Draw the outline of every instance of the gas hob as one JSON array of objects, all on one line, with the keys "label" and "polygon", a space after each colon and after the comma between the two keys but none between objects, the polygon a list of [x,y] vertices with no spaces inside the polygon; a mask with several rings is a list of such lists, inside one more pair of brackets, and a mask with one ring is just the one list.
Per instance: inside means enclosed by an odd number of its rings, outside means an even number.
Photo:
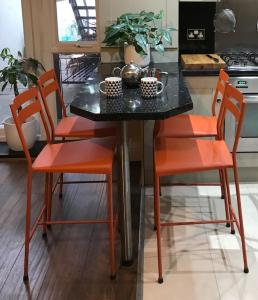
[{"label": "gas hob", "polygon": [[258,52],[248,49],[234,50],[230,49],[224,51],[220,54],[221,58],[225,61],[227,65],[227,69],[230,71],[258,71]]}]

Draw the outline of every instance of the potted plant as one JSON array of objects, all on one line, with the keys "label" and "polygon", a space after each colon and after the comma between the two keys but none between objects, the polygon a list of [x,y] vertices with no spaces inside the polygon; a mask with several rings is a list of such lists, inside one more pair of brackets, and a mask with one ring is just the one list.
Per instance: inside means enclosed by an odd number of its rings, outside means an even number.
[{"label": "potted plant", "polygon": [[164,53],[164,41],[172,45],[172,40],[171,31],[175,29],[169,28],[165,29],[157,25],[157,23],[162,24],[162,20],[164,14],[162,10],[157,14],[150,12],[141,11],[140,13],[126,13],[117,18],[117,22],[106,28],[104,43],[110,46],[116,45],[120,46],[124,46],[124,58],[126,65],[132,61],[141,66],[147,66],[150,62],[150,46],[160,53]]},{"label": "potted plant", "polygon": [[[45,70],[42,64],[38,60],[31,58],[24,58],[19,51],[17,57],[13,56],[8,48],[5,48],[1,51],[0,56],[3,60],[7,62],[7,66],[0,70],[0,83],[2,83],[1,91],[4,91],[7,86],[10,85],[14,92],[15,96],[19,95],[19,91],[18,84],[22,84],[24,87],[34,85],[38,84],[37,83],[38,76]],[[3,121],[6,138],[7,143],[10,149],[17,151],[21,151],[22,147],[14,121],[12,117],[9,116]],[[23,131],[28,148],[32,147],[36,141],[38,124],[38,123],[35,117],[29,117],[22,126],[23,127]]]}]

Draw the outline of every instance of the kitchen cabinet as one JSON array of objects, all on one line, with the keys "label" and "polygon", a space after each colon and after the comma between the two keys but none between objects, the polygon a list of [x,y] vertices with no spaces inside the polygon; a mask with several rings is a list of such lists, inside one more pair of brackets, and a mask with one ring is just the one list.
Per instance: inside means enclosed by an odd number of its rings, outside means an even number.
[{"label": "kitchen cabinet", "polygon": [[188,113],[192,114],[211,115],[211,109],[213,97],[215,90],[218,77],[214,76],[211,77],[198,76],[196,77],[185,77],[185,81],[192,98],[193,102],[193,110]]},{"label": "kitchen cabinet", "polygon": [[221,2],[221,0],[180,0],[180,2]]}]

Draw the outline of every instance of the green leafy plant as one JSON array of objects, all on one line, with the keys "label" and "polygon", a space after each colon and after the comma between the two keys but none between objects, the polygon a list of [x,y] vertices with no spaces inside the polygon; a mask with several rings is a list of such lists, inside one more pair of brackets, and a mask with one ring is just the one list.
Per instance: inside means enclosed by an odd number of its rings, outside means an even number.
[{"label": "green leafy plant", "polygon": [[148,44],[160,53],[164,53],[164,42],[165,40],[168,44],[172,44],[172,40],[171,31],[175,30],[172,28],[163,29],[161,24],[160,28],[157,24],[158,23],[162,24],[162,20],[164,15],[164,11],[161,11],[157,14],[150,12],[141,11],[140,13],[128,13],[124,14],[117,18],[116,23],[108,27],[105,32],[106,36],[103,42],[110,46],[116,45],[121,46],[125,43],[135,46],[136,52],[142,55],[147,54],[147,50]]},{"label": "green leafy plant", "polygon": [[37,60],[32,58],[24,58],[19,51],[17,57],[14,57],[11,53],[9,48],[5,48],[1,51],[0,56],[2,60],[7,62],[7,66],[0,70],[0,81],[3,85],[2,86],[1,91],[4,91],[8,84],[10,84],[14,91],[15,96],[19,95],[18,84],[19,82],[25,87],[31,84],[37,85],[38,76],[42,73],[45,69],[41,63]]}]

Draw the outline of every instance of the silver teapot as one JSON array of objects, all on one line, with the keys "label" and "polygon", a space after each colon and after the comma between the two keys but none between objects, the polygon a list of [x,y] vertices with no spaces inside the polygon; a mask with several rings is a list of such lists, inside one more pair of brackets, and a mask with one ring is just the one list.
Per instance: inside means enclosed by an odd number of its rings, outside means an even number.
[{"label": "silver teapot", "polygon": [[138,87],[144,74],[142,68],[136,64],[135,64],[131,61],[130,63],[126,65],[122,68],[117,67],[113,69],[113,73],[112,71],[113,76],[117,76],[122,78],[123,84],[124,82],[127,87]]}]

